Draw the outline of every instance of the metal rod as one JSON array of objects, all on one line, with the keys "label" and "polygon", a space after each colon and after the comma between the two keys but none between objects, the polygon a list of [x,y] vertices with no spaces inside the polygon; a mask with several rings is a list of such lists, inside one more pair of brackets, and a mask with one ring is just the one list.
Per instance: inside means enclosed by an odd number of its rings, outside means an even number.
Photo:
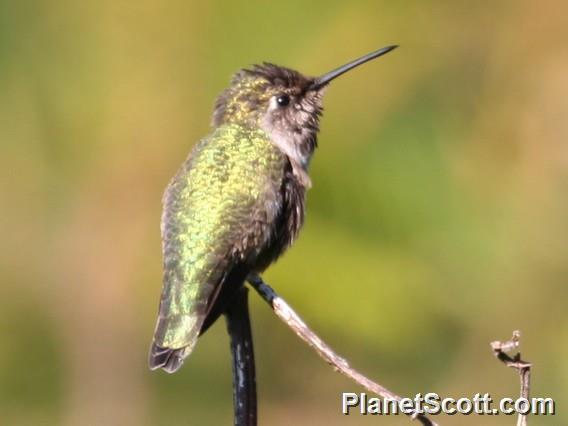
[{"label": "metal rod", "polygon": [[256,382],[254,352],[248,305],[248,289],[243,286],[238,292],[234,300],[226,310],[225,315],[230,341],[232,360],[233,384],[234,426],[257,426],[257,405]]}]

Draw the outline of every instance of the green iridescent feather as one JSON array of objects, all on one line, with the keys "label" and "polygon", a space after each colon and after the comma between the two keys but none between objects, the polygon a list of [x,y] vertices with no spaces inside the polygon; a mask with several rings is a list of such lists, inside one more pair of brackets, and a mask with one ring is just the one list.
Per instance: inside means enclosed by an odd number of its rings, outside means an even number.
[{"label": "green iridescent feather", "polygon": [[183,348],[186,356],[193,348],[214,294],[226,271],[227,266],[236,262],[246,262],[255,258],[261,249],[267,245],[271,233],[261,228],[272,226],[279,211],[279,192],[287,159],[262,130],[231,124],[218,127],[211,135],[199,143],[166,189],[163,202],[162,233],[164,266],[163,287],[154,341],[159,347],[175,349]]}]

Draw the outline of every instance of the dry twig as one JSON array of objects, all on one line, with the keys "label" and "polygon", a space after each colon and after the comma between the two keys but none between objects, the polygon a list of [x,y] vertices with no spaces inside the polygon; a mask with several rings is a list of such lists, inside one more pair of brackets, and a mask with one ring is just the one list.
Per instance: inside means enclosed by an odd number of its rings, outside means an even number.
[{"label": "dry twig", "polygon": [[[513,333],[512,339],[503,342],[499,341],[495,341],[491,342],[491,347],[495,356],[507,366],[515,369],[519,372],[520,378],[520,397],[528,400],[530,388],[530,377],[531,363],[521,360],[521,355],[519,351],[512,357],[506,353],[518,348],[520,344],[520,332],[516,330]],[[517,422],[517,426],[527,426],[527,414],[519,414]]]},{"label": "dry twig", "polygon": [[[310,329],[295,312],[269,285],[264,282],[260,276],[249,276],[247,280],[272,308],[278,317],[288,325],[295,333],[299,337],[317,352],[320,357],[322,358],[337,371],[356,382],[369,391],[381,397],[400,401],[401,397],[375,382],[371,380],[356,370],[350,367],[348,362],[337,354]],[[437,425],[424,414],[416,412],[408,415],[413,419],[417,419],[421,424],[428,426],[433,426]]]}]

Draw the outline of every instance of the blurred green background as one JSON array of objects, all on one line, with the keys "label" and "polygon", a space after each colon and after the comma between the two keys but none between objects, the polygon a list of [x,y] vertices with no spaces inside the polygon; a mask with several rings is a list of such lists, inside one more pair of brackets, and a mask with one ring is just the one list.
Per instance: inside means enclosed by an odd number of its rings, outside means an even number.
[{"label": "blurred green background", "polygon": [[[288,1],[279,3],[210,1],[0,1],[0,283],[0,425],[229,425],[232,421],[230,358],[224,322],[220,321],[202,339],[182,370],[173,376],[147,370],[146,361],[161,286],[160,203],[162,191],[195,142],[208,133],[213,101],[237,69],[266,60],[316,75],[381,46],[398,42],[400,49],[337,80],[327,93],[319,148],[312,163],[307,222],[298,243],[264,276],[315,330],[358,369],[403,395],[434,391],[453,398],[488,392],[495,398],[518,395],[517,373],[497,363],[489,349],[490,340],[509,338],[513,329],[522,330],[522,354],[534,364],[532,394],[556,398],[558,415],[531,419],[530,425],[568,423],[565,404],[568,387],[568,289],[568,6],[562,2],[507,1],[491,2]],[[405,417],[378,418],[340,415],[340,394],[361,389],[329,368],[276,319],[265,303],[251,293],[258,374],[260,425],[312,425],[409,424]],[[452,416],[437,419],[445,425],[514,425],[515,417]]]}]

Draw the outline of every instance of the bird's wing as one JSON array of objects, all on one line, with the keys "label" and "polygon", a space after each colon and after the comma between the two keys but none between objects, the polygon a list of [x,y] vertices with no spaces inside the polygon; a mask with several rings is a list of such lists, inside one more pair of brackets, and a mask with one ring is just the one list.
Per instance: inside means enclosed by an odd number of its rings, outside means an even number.
[{"label": "bird's wing", "polygon": [[193,348],[215,295],[220,291],[221,284],[235,266],[249,264],[266,244],[269,237],[268,227],[272,225],[281,207],[278,185],[282,178],[286,158],[267,138],[265,133],[236,126],[221,126],[209,137],[198,144],[166,190],[163,201],[162,236],[164,267],[163,285],[158,318],[149,360],[151,369],[162,368],[170,372],[176,371]]}]

